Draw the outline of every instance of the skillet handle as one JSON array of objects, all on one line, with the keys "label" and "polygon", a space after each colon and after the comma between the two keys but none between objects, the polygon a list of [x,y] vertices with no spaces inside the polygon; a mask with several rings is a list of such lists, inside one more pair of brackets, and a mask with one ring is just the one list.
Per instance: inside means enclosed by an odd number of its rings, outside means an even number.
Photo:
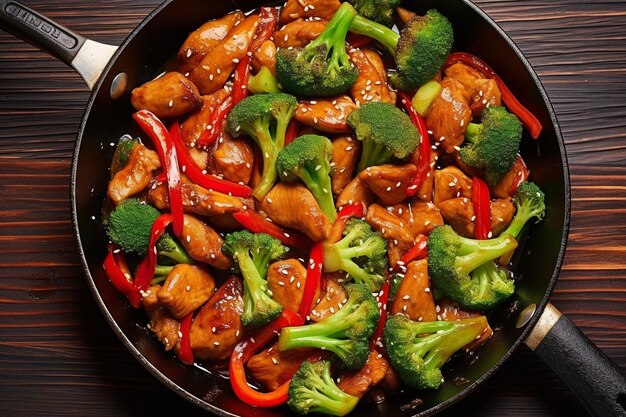
[{"label": "skillet handle", "polygon": [[525,342],[527,346],[552,368],[577,396],[592,415],[598,417],[626,417],[626,378],[624,372],[582,333],[568,318],[564,316],[552,305],[548,304],[541,317]]},{"label": "skillet handle", "polygon": [[0,0],[0,28],[32,44],[38,48],[47,52],[73,68],[82,76],[88,86],[92,89],[117,48],[117,47],[96,42],[84,38],[52,20],[13,0]]}]

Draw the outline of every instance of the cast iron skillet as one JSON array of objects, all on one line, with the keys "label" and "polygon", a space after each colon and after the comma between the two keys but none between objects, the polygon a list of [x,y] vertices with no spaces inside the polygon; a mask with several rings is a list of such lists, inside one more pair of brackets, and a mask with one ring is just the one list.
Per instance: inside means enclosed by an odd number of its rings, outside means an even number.
[{"label": "cast iron skillet", "polygon": [[[388,400],[377,406],[361,405],[354,413],[361,416],[428,416],[442,410],[475,390],[498,369],[521,343],[525,343],[550,365],[578,396],[592,414],[599,416],[625,416],[626,382],[622,372],[567,319],[548,303],[562,262],[569,227],[570,193],[566,154],[553,109],[534,71],[510,38],[486,15],[468,0],[421,0],[406,2],[405,6],[421,14],[434,6],[452,21],[455,31],[455,49],[473,53],[488,62],[509,85],[517,96],[542,122],[544,130],[538,142],[524,137],[522,152],[536,182],[546,193],[547,215],[542,222],[533,226],[519,253],[515,272],[521,277],[515,297],[490,316],[491,326],[497,329],[492,339],[473,357],[458,358],[448,365],[445,384],[438,391],[389,395]],[[137,130],[132,121],[129,91],[158,74],[163,63],[173,56],[190,31],[209,19],[219,17],[236,8],[247,10],[269,2],[239,1],[167,0],[147,17],[118,48],[87,40],[14,1],[0,0],[0,27],[46,50],[77,70],[93,91],[85,111],[77,139],[72,168],[71,189],[73,224],[87,281],[102,312],[121,341],[144,367],[175,392],[202,408],[221,416],[258,416],[277,417],[286,413],[285,409],[255,409],[240,401],[233,394],[226,378],[208,373],[199,367],[186,367],[163,349],[139,323],[145,322],[142,313],[132,309],[109,283],[101,267],[107,240],[99,221],[109,175],[107,170],[114,150],[109,144],[124,134]],[[425,402],[420,408],[401,410],[401,406],[410,402],[418,396]],[[457,377],[466,378],[470,382],[460,386],[451,382]]]}]

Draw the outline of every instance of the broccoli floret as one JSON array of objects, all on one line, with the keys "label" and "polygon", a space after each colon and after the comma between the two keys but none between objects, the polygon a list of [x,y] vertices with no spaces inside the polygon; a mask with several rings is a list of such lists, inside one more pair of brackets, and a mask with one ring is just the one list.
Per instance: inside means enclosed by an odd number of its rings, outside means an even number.
[{"label": "broccoli floret", "polygon": [[409,156],[416,148],[420,140],[420,135],[408,116],[396,107],[387,103],[379,102],[374,102],[363,105],[348,116],[348,123],[355,131],[358,140],[362,142],[363,146],[358,168],[359,172],[370,166],[381,165],[390,161],[392,157],[403,159]]},{"label": "broccoli floret", "polygon": [[175,263],[193,264],[193,260],[187,253],[181,244],[177,241],[168,233],[163,233],[156,243],[157,252],[158,256],[164,257]]},{"label": "broccoli floret", "polygon": [[330,373],[330,362],[326,360],[314,363],[307,361],[303,362],[291,381],[289,387],[289,400],[287,404],[291,410],[297,413],[305,415],[312,412],[339,416],[344,416],[348,414],[355,408],[359,401],[359,398],[345,393],[338,388],[333,379]]},{"label": "broccoli floret", "polygon": [[414,90],[434,77],[444,63],[450,53],[453,41],[453,29],[447,18],[432,8],[423,16],[417,16],[411,20],[399,34],[381,24],[371,21],[360,15],[354,18],[350,27],[351,32],[368,36],[376,40],[384,46],[395,58],[397,69],[391,77],[391,81],[396,88],[406,91]]},{"label": "broccoli floret", "polygon": [[276,69],[278,78],[285,90],[301,96],[332,96],[340,94],[348,90],[356,81],[359,71],[351,62],[346,51],[346,44],[345,39],[352,20],[357,13],[350,4],[344,3],[337,11],[322,33],[318,37],[303,48],[280,48],[276,55]]},{"label": "broccoli floret", "polygon": [[374,331],[379,318],[379,311],[376,300],[367,286],[360,284],[347,284],[346,288],[348,295],[348,300],[338,311],[317,323],[292,327],[286,327],[281,330],[278,342],[278,348],[282,351],[304,347],[318,348],[331,351],[339,358],[348,369],[360,369],[366,362],[369,352],[369,345],[368,340]]},{"label": "broccoli floret", "polygon": [[232,257],[237,263],[243,277],[244,300],[244,309],[241,319],[244,326],[254,328],[262,326],[276,319],[281,314],[283,307],[276,301],[272,299],[272,294],[267,285],[266,278],[269,262],[281,256],[287,252],[287,248],[282,245],[280,241],[266,234],[254,234],[246,230],[227,234],[222,248],[224,253]]},{"label": "broccoli floret", "polygon": [[[448,225],[436,227],[431,233],[428,242],[428,263],[429,275],[442,295],[447,296],[464,307],[471,308],[480,308],[493,305],[512,293],[513,283],[500,272],[496,270],[490,270],[488,266],[478,270],[478,268],[509,252],[517,247],[517,242],[510,234],[501,234],[498,238],[485,240],[468,239],[459,235]],[[474,275],[470,275],[474,270]]]},{"label": "broccoli floret", "polygon": [[252,194],[257,200],[261,200],[272,187],[277,177],[276,164],[276,159],[278,152],[283,149],[286,129],[294,113],[297,103],[296,97],[282,93],[273,94],[261,94],[253,95],[239,102],[232,110],[227,118],[227,130],[232,136],[236,137],[242,134],[247,134],[257,143],[263,156],[263,170],[261,180],[254,190]]},{"label": "broccoli floret", "polygon": [[484,170],[486,182],[490,185],[495,185],[512,167],[519,149],[522,133],[522,124],[516,116],[507,112],[504,107],[492,106],[485,109],[481,115],[482,124],[469,123],[466,132],[466,139],[470,142],[460,150],[460,156],[467,165],[474,168]]},{"label": "broccoli floret", "polygon": [[256,75],[251,75],[248,84],[248,89],[252,94],[271,93],[280,93],[281,89],[277,79],[267,67],[263,66]]},{"label": "broccoli floret", "polygon": [[293,182],[301,179],[313,195],[323,211],[332,223],[337,216],[332,194],[330,174],[331,170],[330,160],[332,155],[333,147],[329,139],[323,136],[309,134],[298,137],[281,151],[278,155],[276,163],[279,176],[283,181]]},{"label": "broccoli floret", "polygon": [[392,366],[398,373],[403,382],[416,389],[437,389],[443,382],[443,378],[440,368],[454,353],[480,336],[489,325],[485,316],[476,317],[459,321],[445,321],[419,322],[413,321],[403,315],[396,315],[388,319],[384,331],[384,342]]},{"label": "broccoli floret", "polygon": [[347,0],[351,3],[361,16],[374,21],[391,28],[394,24],[394,11],[402,2],[402,0]]},{"label": "broccoli floret", "polygon": [[545,195],[535,183],[531,182],[525,182],[520,184],[514,196],[514,200],[517,211],[511,223],[501,235],[510,235],[518,239],[525,224],[532,218],[542,219],[545,213]]},{"label": "broccoli floret", "polygon": [[122,201],[110,214],[106,230],[111,242],[117,244],[127,253],[135,253],[141,256],[145,256],[149,245],[150,235],[152,225],[156,219],[160,216],[160,212],[152,206],[143,203],[138,200],[133,198]]},{"label": "broccoli floret", "polygon": [[328,272],[345,271],[357,282],[367,285],[370,291],[377,291],[383,286],[385,273],[388,263],[388,259],[386,251],[387,245],[386,240],[365,221],[361,219],[351,218],[345,226],[342,239],[335,243],[324,242],[324,270]]}]

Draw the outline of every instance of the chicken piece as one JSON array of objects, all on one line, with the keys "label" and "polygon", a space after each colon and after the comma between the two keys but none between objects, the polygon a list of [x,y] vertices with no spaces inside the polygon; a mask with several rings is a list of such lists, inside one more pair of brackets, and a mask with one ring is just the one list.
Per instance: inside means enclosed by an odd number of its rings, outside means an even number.
[{"label": "chicken piece", "polygon": [[218,139],[217,146],[210,156],[209,162],[209,166],[215,174],[220,174],[227,180],[236,183],[248,184],[252,175],[252,168],[254,161],[254,150],[245,138],[234,138],[223,130]]},{"label": "chicken piece", "polygon": [[485,78],[483,74],[469,66],[461,63],[456,63],[447,68],[444,72],[446,76],[451,77],[462,84],[469,93],[469,105],[474,117],[479,117],[487,106],[501,105],[501,92],[495,80]]},{"label": "chicken piece", "polygon": [[407,269],[404,277],[398,289],[391,308],[391,314],[394,315],[400,313],[407,315],[411,320],[418,321],[433,321],[437,319],[435,303],[428,274],[428,262],[426,258],[409,263],[406,267]]},{"label": "chicken piece", "polygon": [[296,120],[305,125],[326,133],[350,133],[351,129],[347,123],[347,116],[358,107],[356,105],[349,96],[342,95],[333,99],[300,101],[296,109],[294,116]]},{"label": "chicken piece", "polygon": [[231,277],[219,288],[202,308],[192,323],[190,334],[191,347],[195,358],[203,360],[219,360],[228,358],[236,345],[244,335],[244,331],[240,317],[243,312],[243,292],[240,280],[236,277]]},{"label": "chicken piece", "polygon": [[[267,278],[268,289],[272,292],[272,298],[285,308],[295,312],[298,311],[302,300],[307,274],[306,268],[296,259],[277,260],[268,267]],[[319,295],[319,289],[313,300],[311,307]]]},{"label": "chicken piece", "polygon": [[439,203],[439,208],[446,222],[460,235],[469,238],[474,238],[474,212],[471,200],[465,197],[459,197],[457,198],[449,199]]},{"label": "chicken piece", "polygon": [[314,19],[320,18],[318,19],[329,21],[340,6],[339,0],[287,0],[287,1],[281,11],[280,19],[280,23],[284,24],[297,19],[311,17]]},{"label": "chicken piece", "polygon": [[216,268],[224,270],[232,267],[232,260],[222,252],[223,239],[218,233],[195,216],[188,214],[184,214],[183,235],[184,237],[181,242],[190,257],[197,261],[206,263]]},{"label": "chicken piece", "polygon": [[414,165],[410,164],[398,165],[388,164],[369,167],[359,173],[359,178],[379,199],[383,204],[388,205],[399,204],[407,198],[407,188],[411,185],[411,181],[415,176],[417,169]]},{"label": "chicken piece", "polygon": [[412,11],[406,9],[402,7],[396,7],[396,12],[398,19],[402,26],[404,26],[412,19],[416,16],[416,13]]},{"label": "chicken piece", "polygon": [[410,247],[413,243],[415,237],[406,223],[399,217],[389,211],[379,204],[373,204],[368,207],[365,219],[374,229],[380,232],[385,239],[400,243]]},{"label": "chicken piece", "polygon": [[319,299],[315,299],[316,303],[315,308],[311,310],[311,314],[310,317],[313,322],[318,322],[333,314],[340,309],[343,304],[347,302],[348,294],[343,285],[346,280],[341,273],[337,273],[333,274],[327,274],[325,280],[325,286],[323,294]]},{"label": "chicken piece", "polygon": [[196,68],[207,54],[225,38],[234,25],[246,18],[241,11],[236,11],[221,18],[212,20],[205,23],[189,35],[179,50],[177,58],[179,71],[184,74],[189,73]]},{"label": "chicken piece", "polygon": [[389,212],[399,217],[405,224],[409,226],[410,230],[414,237],[421,235],[429,235],[432,230],[436,227],[444,224],[443,218],[438,207],[431,203],[419,201],[415,201],[410,203],[388,207]]},{"label": "chicken piece", "polygon": [[175,318],[180,319],[202,306],[211,296],[214,292],[215,288],[215,283],[213,277],[207,269],[195,265],[177,264],[169,273],[162,287],[158,290],[157,295],[160,303],[169,310]]},{"label": "chicken piece", "polygon": [[151,312],[155,310],[159,307],[159,301],[157,295],[158,291],[162,286],[157,284],[149,287],[149,288],[141,293],[141,299],[143,307],[147,312]]},{"label": "chicken piece", "polygon": [[335,203],[337,208],[340,208],[348,204],[352,204],[354,202],[362,202],[366,208],[375,201],[375,196],[365,184],[357,176],[349,182],[337,198]]},{"label": "chicken piece", "polygon": [[[243,209],[248,206],[245,201],[236,197],[205,189],[195,184],[184,181],[182,185],[183,205],[185,212],[208,216],[232,213]],[[160,210],[164,210],[169,209],[169,198],[167,184],[161,183],[151,187],[148,195],[151,202]]]},{"label": "chicken piece", "polygon": [[211,115],[215,109],[230,93],[225,89],[221,89],[213,94],[202,96],[202,105],[199,110],[190,114],[180,126],[181,137],[186,144],[190,146],[195,146],[195,143],[206,129],[209,120]]},{"label": "chicken piece", "polygon": [[434,202],[437,206],[443,201],[454,198],[461,197],[471,198],[472,194],[472,180],[456,167],[452,166],[449,166],[440,170],[436,170],[434,174]]},{"label": "chicken piece", "polygon": [[274,42],[270,40],[266,40],[260,47],[256,49],[253,53],[251,64],[253,69],[257,72],[261,70],[262,67],[267,67],[274,76],[276,76],[276,56],[277,48]]},{"label": "chicken piece", "polygon": [[[359,70],[359,74],[349,93],[357,105],[364,104],[370,102],[384,102],[395,105],[396,99],[396,93],[389,88],[382,58],[375,51],[371,51],[367,56],[364,50],[355,49],[350,51],[349,55],[352,62]],[[379,62],[373,63],[374,60]],[[382,67],[382,71],[378,69]]]},{"label": "chicken piece", "polygon": [[[451,321],[457,321],[482,315],[482,313],[462,309],[462,308],[455,303],[445,298],[438,302],[437,311],[438,311],[437,318],[438,320]],[[483,332],[479,339],[477,339],[463,347],[466,352],[474,350],[479,347],[493,335],[493,329],[488,325]]]},{"label": "chicken piece", "polygon": [[357,371],[343,372],[338,380],[337,385],[344,393],[361,398],[369,389],[379,384],[385,377],[390,366],[388,361],[381,354],[376,351],[372,350],[369,355],[365,365]]},{"label": "chicken piece", "polygon": [[390,268],[396,268],[398,265],[398,263],[405,254],[411,249],[411,245],[407,242],[402,242],[395,240],[389,240],[387,243],[387,252],[389,264]]},{"label": "chicken piece", "polygon": [[281,352],[278,348],[276,343],[268,348],[250,358],[246,365],[253,379],[259,382],[266,390],[271,391],[276,390],[278,387],[292,378],[300,367],[303,362],[316,353],[316,349],[306,348],[294,349]]},{"label": "chicken piece", "polygon": [[246,56],[249,47],[258,26],[259,20],[259,15],[251,15],[230,30],[225,39],[216,46],[206,55],[198,66],[191,72],[190,77],[202,94],[210,94],[222,88],[237,64],[241,60]]},{"label": "chicken piece", "polygon": [[516,209],[514,204],[510,198],[500,199],[492,200],[490,205],[491,225],[492,233],[494,237],[500,235],[510,224],[516,212]]},{"label": "chicken piece", "polygon": [[161,167],[158,154],[142,145],[138,144],[133,147],[129,155],[126,165],[114,175],[108,185],[108,195],[116,205],[122,201],[143,191],[149,185],[153,172]]},{"label": "chicken piece", "polygon": [[146,312],[150,320],[147,327],[157,338],[163,344],[166,351],[169,351],[175,347],[179,342],[179,337],[180,325],[179,321],[175,319],[167,309],[159,305],[155,310]]},{"label": "chicken piece", "polygon": [[361,147],[361,142],[350,136],[341,136],[336,138],[332,141],[333,147],[332,156],[331,160],[333,165],[333,170],[331,173],[332,191],[335,195],[339,195],[350,182],[352,179],[352,174],[356,166]]},{"label": "chicken piece", "polygon": [[280,48],[297,47],[303,47],[319,36],[325,29],[327,25],[327,21],[317,20],[306,20],[299,18],[283,26],[279,30],[274,33],[273,38],[276,46]]},{"label": "chicken piece", "polygon": [[145,109],[150,111],[160,118],[168,118],[177,117],[201,107],[202,101],[197,88],[193,83],[181,74],[177,72],[168,72],[162,76],[146,83],[132,90],[131,95],[131,103],[136,110],[140,110]]},{"label": "chicken piece", "polygon": [[[223,215],[217,215],[206,218],[207,223],[212,227],[221,231],[232,231],[241,230],[241,224],[230,214]],[[247,208],[254,209],[254,204],[250,204]]]},{"label": "chicken piece", "polygon": [[490,188],[492,197],[505,198],[513,196],[517,190],[517,186],[528,179],[529,172],[521,156],[518,154],[510,171],[494,186]]},{"label": "chicken piece", "polygon": [[263,211],[269,219],[282,226],[300,231],[309,237],[314,241],[318,241],[326,239],[330,233],[331,225],[328,219],[309,190],[304,186],[298,183],[287,183],[279,182],[274,186],[264,198],[259,207],[259,211]]},{"label": "chicken piece", "polygon": [[425,120],[428,129],[433,132],[432,135],[443,150],[447,153],[454,153],[464,141],[464,135],[467,125],[472,119],[472,112],[467,103],[467,92],[461,83],[450,77],[446,77],[441,83],[442,90],[440,94],[431,104],[426,115]]}]

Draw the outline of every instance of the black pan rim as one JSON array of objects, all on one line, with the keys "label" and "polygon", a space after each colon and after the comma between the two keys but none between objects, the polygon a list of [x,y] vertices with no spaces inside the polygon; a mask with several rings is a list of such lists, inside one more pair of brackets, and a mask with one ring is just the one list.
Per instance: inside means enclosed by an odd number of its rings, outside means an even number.
[{"label": "black pan rim", "polygon": [[[135,359],[148,371],[171,390],[188,401],[203,409],[220,416],[239,417],[198,398],[172,381],[151,364],[131,342],[116,323],[99,293],[88,266],[82,244],[78,221],[76,199],[76,183],[78,162],[84,130],[96,98],[108,73],[126,47],[154,17],[176,0],[166,0],[142,20],[120,45],[109,61],[92,91],[81,120],[73,153],[70,186],[70,196],[72,225],[82,268],[90,290],[99,308],[112,330]],[[549,284],[543,298],[518,338],[496,364],[474,382],[449,399],[414,415],[414,417],[426,417],[437,413],[452,405],[473,392],[494,375],[524,341],[539,319],[550,298],[560,272],[568,240],[571,210],[571,190],[568,160],[561,130],[552,104],[539,78],[527,59],[517,45],[499,25],[481,9],[469,0],[459,0],[472,9],[503,38],[524,66],[531,77],[541,95],[551,120],[559,148],[563,168],[564,188],[564,212],[563,229],[559,251]]]}]

